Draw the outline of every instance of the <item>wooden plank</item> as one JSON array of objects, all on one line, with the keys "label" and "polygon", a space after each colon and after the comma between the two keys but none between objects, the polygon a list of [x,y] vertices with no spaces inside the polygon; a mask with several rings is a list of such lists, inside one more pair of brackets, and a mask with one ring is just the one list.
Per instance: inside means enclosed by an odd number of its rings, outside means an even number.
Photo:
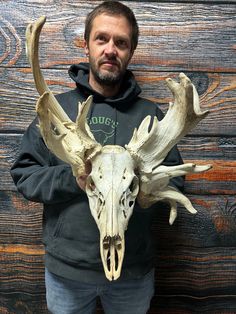
[{"label": "wooden plank", "polygon": [[[235,207],[236,201],[235,197],[222,198],[213,196],[203,200],[199,197],[191,198],[198,211],[198,215],[191,215],[181,208],[177,219],[173,226],[168,226],[168,212],[165,208],[159,209],[154,218],[154,230],[157,251],[156,262],[156,294],[152,302],[150,313],[157,313],[156,311],[186,310],[193,311],[196,306],[203,312],[215,310],[220,311],[223,305],[228,309],[234,309],[235,303],[236,264]],[[0,305],[0,310],[16,312],[25,309],[29,313],[46,313],[45,301],[44,280],[43,274],[44,270],[43,262],[44,248],[38,241],[39,237],[32,237],[33,227],[37,235],[41,227],[41,208],[24,200],[16,193],[8,192],[0,198],[11,201],[7,206],[2,207],[0,213],[0,237],[1,241],[0,248],[0,278],[1,282],[0,293],[5,296]],[[101,308],[97,313],[102,313]]]},{"label": "wooden plank", "polygon": [[[186,193],[197,194],[230,194],[235,195],[236,193],[235,185],[236,179],[236,167],[235,156],[236,152],[235,148],[236,144],[236,138],[229,138],[226,143],[220,138],[200,138],[190,137],[181,142],[180,149],[184,162],[193,162],[197,164],[212,164],[213,168],[207,172],[199,174],[194,174],[186,176],[186,182],[185,189]],[[22,135],[6,134],[0,135],[0,153],[2,157],[0,160],[0,170],[2,177],[0,184],[0,190],[16,190],[9,172],[10,168],[18,154],[19,148],[21,141]],[[224,160],[227,155],[227,161]],[[223,141],[224,145],[220,145]],[[211,158],[215,155],[215,159]]]},{"label": "wooden plank", "polygon": [[[135,11],[140,27],[140,43],[133,60],[133,67],[137,69],[173,71],[173,70],[182,71],[236,72],[235,53],[235,20],[236,8],[234,4],[223,5],[225,4],[195,3],[191,2],[183,3],[158,3],[154,1],[143,2],[141,11],[139,2],[127,1],[127,5]],[[28,66],[24,50],[24,34],[26,25],[41,15],[46,15],[49,23],[45,26],[42,36],[41,54],[43,67],[53,67],[57,66],[64,67],[70,64],[86,60],[83,48],[83,34],[85,17],[99,1],[64,1],[59,3],[54,1],[47,2],[35,1],[30,3],[19,0],[6,0],[1,5],[2,16],[0,25],[3,42],[2,46],[3,52],[1,58],[2,66],[13,66],[23,67]]]},{"label": "wooden plank", "polygon": [[[42,205],[37,203],[31,202],[25,199],[17,192],[4,191],[0,191],[0,253],[6,250],[4,253],[14,253],[14,251],[25,254],[30,255],[42,255],[42,218],[43,216]],[[33,249],[31,246],[40,246]]]},{"label": "wooden plank", "polygon": [[[231,4],[235,4],[236,2],[236,0],[158,0],[158,2],[163,3],[171,3],[169,2],[176,3],[180,3],[178,2],[187,3],[202,3],[209,4],[207,5],[213,4],[213,5],[218,3],[221,4],[227,4],[227,5]],[[150,2],[150,0],[131,0],[129,1],[140,2]],[[126,0],[122,1],[124,2],[128,1]]]},{"label": "wooden plank", "polygon": [[40,205],[27,201],[15,193],[4,193],[0,190],[0,198],[1,202],[0,211],[0,280],[1,284],[0,289],[1,298],[0,305],[0,313],[47,313],[45,298],[44,269],[43,261],[44,249],[41,241],[42,225],[42,210]]},{"label": "wooden plank", "polygon": [[236,247],[226,248],[189,248],[177,247],[171,252],[168,250],[159,250],[157,255],[156,276],[156,280],[158,283],[157,294],[164,295],[178,295],[178,288],[181,289],[181,295],[192,296],[198,298],[209,296],[232,295],[236,296],[236,262]]},{"label": "wooden plank", "polygon": [[[186,193],[195,194],[236,194],[235,184],[236,180],[236,148],[236,138],[228,138],[226,143],[222,138],[215,137],[211,138],[203,138],[189,137],[181,141],[180,150],[185,162],[193,162],[199,164],[212,164],[213,168],[209,171],[201,174],[188,175],[186,178],[186,184],[185,189]],[[1,178],[0,185],[0,190],[15,190],[15,187],[9,172],[10,168],[17,156],[22,138],[22,134],[0,134],[0,156],[1,154],[0,165]],[[226,157],[228,161],[224,161]]]},{"label": "wooden plank", "polygon": [[[234,136],[236,135],[236,125],[235,121],[236,117],[235,107],[236,97],[236,78],[234,74],[203,73],[199,72],[191,72],[186,73],[190,78],[196,87],[200,96],[201,106],[202,110],[210,110],[210,115],[202,121],[199,124],[190,134],[209,136],[210,135],[221,135],[226,134]],[[135,75],[143,90],[142,96],[160,104],[161,109],[165,112],[168,108],[167,104],[171,101],[173,101],[172,97],[166,87],[165,80],[168,77],[178,80],[178,73],[141,72],[135,72]]]},{"label": "wooden plank", "polygon": [[[197,248],[193,249],[178,247],[174,251],[160,250],[157,256],[158,262],[156,266],[156,293],[149,313],[162,313],[155,311],[159,310],[168,313],[173,310],[178,311],[182,310],[182,313],[193,313],[196,306],[201,313],[219,313],[220,309],[234,310],[236,297],[235,291],[236,273],[236,252],[235,247],[220,249],[215,248],[209,249],[203,249]],[[1,313],[46,313],[44,279],[44,269],[42,261],[42,256],[33,256],[15,252],[14,254],[4,253],[4,259],[0,256],[0,263],[1,267],[0,276],[1,283],[0,292],[2,296],[0,306]],[[14,265],[15,272],[12,271],[12,265]],[[101,309],[98,313],[102,313]]]},{"label": "wooden plank", "polygon": [[[0,247],[0,280],[1,284],[0,289],[1,298],[0,305],[0,313],[47,313],[46,306],[44,276],[44,270],[42,250],[40,250],[37,245],[36,247],[29,246],[30,255],[21,250],[7,250],[5,245]],[[27,251],[27,246],[25,248]]]},{"label": "wooden plank", "polygon": [[186,209],[181,206],[178,207],[178,215],[176,220],[172,226],[169,225],[169,210],[167,206],[158,206],[158,209],[153,211],[153,229],[155,242],[158,250],[168,250],[170,251],[182,246],[189,247],[190,252],[194,247],[204,248],[219,247],[236,246],[236,218],[235,214],[236,204],[236,196],[225,196],[221,195],[213,196],[187,195],[197,211],[197,215],[190,214]]},{"label": "wooden plank", "polygon": [[[185,189],[186,193],[199,194],[230,194],[235,195],[236,193],[235,183],[236,165],[235,161],[231,162],[214,160],[208,160],[207,162],[212,165],[212,169],[207,172],[199,174],[193,174],[187,175],[187,179]],[[195,160],[196,164],[205,164],[205,162],[201,161]]]},{"label": "wooden plank", "polygon": [[[234,162],[236,159],[236,137],[203,137],[201,136],[197,137],[189,135],[182,139],[178,145],[179,150],[185,162],[192,162],[196,161],[209,162],[217,163],[217,160],[221,161],[230,162]],[[0,134],[0,142],[1,144],[0,149],[1,155],[0,166],[2,171],[4,171],[4,168],[9,168],[17,157],[21,143],[23,135],[21,134],[7,134],[2,133],[4,134]]]},{"label": "wooden plank", "polygon": [[8,295],[1,296],[0,307],[0,312],[3,314],[27,313],[28,314],[49,314],[49,313],[46,308],[46,305],[45,296],[40,296],[38,295],[30,297],[28,294],[23,294],[25,293],[20,291],[19,293],[14,292]]},{"label": "wooden plank", "polygon": [[200,136],[194,137],[190,135],[185,137],[179,142],[178,147],[185,162],[188,160],[205,160],[209,163],[212,159],[212,162],[219,160],[232,161],[236,161],[236,137],[216,137]]},{"label": "wooden plank", "polygon": [[[187,195],[198,212],[196,215],[191,214],[184,208],[179,206],[177,219],[171,227],[169,224],[169,208],[163,204],[153,209],[153,231],[155,234],[157,249],[166,249],[171,250],[178,246],[193,247],[227,247],[236,246],[236,196],[221,196],[223,195],[211,196]],[[1,191],[0,194],[1,203],[0,210],[0,252],[11,253],[16,252],[29,255],[34,254],[43,254],[41,247],[42,219],[42,206],[38,204],[27,201],[17,192]],[[38,252],[36,247],[32,248],[34,246],[38,246]],[[145,209],[143,213],[145,216]]]},{"label": "wooden plank", "polygon": [[189,296],[180,296],[172,295],[170,296],[158,296],[153,299],[153,304],[150,311],[148,314],[182,314],[204,313],[211,314],[234,314],[236,311],[236,300],[235,295],[231,295],[213,296],[201,298],[197,298]]},{"label": "wooden plank", "polygon": [[[236,82],[235,75],[229,74],[205,73],[187,73],[196,86],[201,97],[201,105],[203,110],[208,109],[210,113],[190,134],[209,136],[215,135],[222,136],[236,136]],[[25,68],[19,69],[7,69],[0,68],[0,75],[2,79],[0,90],[1,95],[0,100],[0,105],[1,109],[0,114],[0,132],[13,131],[23,132],[35,116],[35,105],[38,95],[34,86],[32,75],[29,70]],[[171,95],[166,86],[165,81],[166,77],[177,78],[177,74],[172,72],[168,73],[133,71],[143,91],[141,95],[159,104],[162,110],[166,112],[168,103],[173,100]],[[67,70],[59,70],[52,69],[44,71],[44,75],[51,90],[56,94],[64,92],[76,86],[68,76]]]},{"label": "wooden plank", "polygon": [[[235,105],[236,97],[235,18],[236,10],[235,1],[208,0],[172,1],[157,1],[139,1],[125,1],[135,12],[139,21],[141,34],[139,47],[130,66],[143,89],[143,96],[159,103],[164,112],[171,97],[164,84],[164,80],[167,76],[176,77],[176,72],[185,71],[195,83],[200,94],[203,108],[211,110],[211,114],[190,134],[180,142],[179,147],[186,162],[213,163],[214,169],[204,174],[187,176],[186,192],[198,212],[195,216],[179,206],[177,219],[171,227],[168,223],[169,210],[165,205],[153,213],[153,231],[156,242],[156,292],[149,314],[166,313],[200,313],[229,314],[236,313],[236,223],[236,192],[235,188],[236,174],[236,119]],[[48,23],[43,31],[40,54],[42,66],[49,85],[56,94],[74,86],[67,74],[68,65],[86,60],[83,49],[83,31],[85,15],[100,1],[39,1],[30,2],[19,0],[6,0],[1,3],[0,32],[0,72],[1,78],[0,95],[0,171],[1,175],[0,188],[0,313],[25,313],[46,314],[43,255],[44,249],[41,243],[42,223],[42,205],[27,201],[15,191],[9,169],[17,154],[23,132],[35,115],[34,106],[37,97],[24,49],[24,34],[27,23],[32,19],[44,14],[48,16]],[[97,313],[104,312],[99,305]]]},{"label": "wooden plank", "polygon": [[160,251],[157,257],[158,263],[156,267],[156,296],[153,300],[154,313],[195,313],[196,307],[198,313],[235,313],[236,307],[236,271],[236,266],[235,262],[236,252],[235,247],[225,249],[223,248],[202,249],[196,248],[185,248],[177,247],[172,252],[168,251]]}]

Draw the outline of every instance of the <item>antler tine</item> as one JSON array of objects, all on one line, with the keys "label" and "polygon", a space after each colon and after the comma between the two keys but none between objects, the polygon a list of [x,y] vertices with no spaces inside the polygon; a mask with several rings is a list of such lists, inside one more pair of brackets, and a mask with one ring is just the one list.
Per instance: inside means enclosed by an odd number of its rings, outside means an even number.
[{"label": "antler tine", "polygon": [[[39,128],[45,142],[48,148],[59,158],[65,162],[71,165],[73,172],[74,176],[85,173],[84,155],[85,147],[81,146],[81,141],[77,141],[77,136],[73,130],[67,128],[67,126],[51,112],[49,108],[50,99],[49,93],[45,92],[38,100],[36,105],[37,111],[39,118]],[[52,130],[52,126],[54,126],[54,130]]]},{"label": "antler tine", "polygon": [[62,121],[67,122],[71,122],[68,116],[60,106],[52,93],[49,89],[45,81],[40,68],[39,61],[39,39],[41,31],[46,21],[46,17],[44,16],[39,17],[34,23],[29,24],[26,29],[26,53],[31,66],[32,70],[37,91],[42,96],[45,92],[49,92],[49,109]]},{"label": "antler tine", "polygon": [[160,165],[173,146],[191,130],[195,127],[197,123],[207,115],[209,111],[201,111],[199,103],[199,97],[194,86],[185,74],[180,73],[180,84],[170,79],[165,80],[175,99],[175,103],[170,103],[169,108],[164,118],[159,122],[155,116],[150,132],[149,128],[151,120],[149,116],[144,119],[138,130],[135,130],[132,138],[126,147],[135,160],[140,176],[140,187],[139,194],[137,198],[141,207],[148,207],[160,200],[168,201],[171,207],[169,223],[173,223],[177,215],[177,202],[183,205],[186,209],[192,213],[197,213],[190,201],[182,194],[169,185],[170,179],[174,177],[192,173],[204,172],[210,169],[212,165],[198,166],[190,163],[176,166],[162,166]]},{"label": "antler tine", "polygon": [[155,116],[150,132],[148,131],[151,119],[148,115],[143,121],[139,128],[135,131],[133,136],[126,148],[137,162],[140,172],[151,173],[153,169],[159,165],[164,159],[173,146],[179,142],[187,133],[195,127],[197,123],[205,117],[208,113],[208,111],[201,111],[199,103],[199,98],[196,89],[189,79],[184,73],[180,73],[180,84],[169,78],[166,81],[169,88],[173,94],[175,99],[175,103],[170,103],[169,108],[164,118],[159,122]]},{"label": "antler tine", "polygon": [[26,51],[32,70],[36,87],[40,95],[39,99],[36,106],[36,110],[39,118],[39,128],[46,145],[58,158],[71,165],[74,176],[85,174],[85,163],[86,159],[91,159],[95,154],[99,153],[101,146],[94,138],[86,122],[86,115],[92,102],[92,98],[90,97],[81,104],[79,102],[79,111],[76,123],[72,122],[49,89],[45,81],[40,68],[38,55],[39,45],[39,39],[42,28],[46,20],[46,17],[42,16],[36,22],[29,24],[26,30]]}]

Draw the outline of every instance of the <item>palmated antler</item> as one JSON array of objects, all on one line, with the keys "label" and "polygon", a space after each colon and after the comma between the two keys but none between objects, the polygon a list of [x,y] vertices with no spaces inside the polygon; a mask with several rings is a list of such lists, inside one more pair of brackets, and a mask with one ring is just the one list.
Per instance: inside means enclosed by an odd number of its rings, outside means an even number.
[{"label": "palmated antler", "polygon": [[165,80],[175,99],[174,103],[170,103],[169,108],[164,118],[159,122],[155,116],[150,131],[151,117],[147,116],[140,125],[138,129],[135,129],[133,136],[126,148],[134,159],[139,172],[140,184],[140,191],[138,197],[139,202],[142,207],[148,207],[160,200],[164,200],[169,201],[171,208],[170,222],[172,224],[177,215],[176,202],[180,203],[188,209],[192,213],[196,212],[188,198],[169,185],[169,180],[174,177],[184,175],[188,173],[196,173],[205,171],[211,168],[211,165],[199,166],[190,163],[177,166],[172,166],[168,167],[161,164],[171,149],[208,114],[208,111],[201,111],[199,101],[199,97],[195,87],[184,73],[180,73],[180,84],[169,78]]},{"label": "palmated antler", "polygon": [[29,24],[26,30],[26,49],[28,58],[32,69],[36,87],[40,96],[36,106],[36,110],[39,117],[39,126],[41,133],[48,148],[59,158],[72,166],[73,173],[76,177],[85,173],[85,161],[90,159],[98,153],[101,149],[101,145],[96,142],[86,122],[86,116],[92,101],[92,97],[89,97],[85,102],[78,104],[79,108],[78,109],[79,113],[77,118],[76,123],[72,122],[68,116],[59,104],[55,97],[49,89],[45,81],[40,68],[39,63],[38,53],[40,33],[47,17],[40,17],[35,23]]}]

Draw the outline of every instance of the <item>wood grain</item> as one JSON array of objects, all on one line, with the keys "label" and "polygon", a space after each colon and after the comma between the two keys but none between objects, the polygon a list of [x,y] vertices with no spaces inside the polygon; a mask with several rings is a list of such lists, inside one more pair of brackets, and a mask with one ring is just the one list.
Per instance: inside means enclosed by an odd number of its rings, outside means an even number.
[{"label": "wood grain", "polygon": [[178,208],[178,215],[176,220],[173,225],[169,226],[169,209],[166,205],[158,206],[158,209],[153,211],[153,229],[155,242],[158,250],[168,250],[170,251],[182,246],[187,247],[191,250],[193,248],[216,248],[236,246],[236,218],[235,214],[236,204],[236,196],[229,196],[223,195],[211,196],[187,195],[197,211],[197,215],[192,215],[184,208],[180,206]]},{"label": "wood grain", "polygon": [[[235,272],[236,268],[235,259],[235,247],[231,247],[219,250],[214,248],[210,249],[190,248],[177,247],[176,249],[171,251],[165,250],[160,250],[157,256],[156,279],[157,284],[155,296],[152,302],[150,313],[171,313],[175,309],[177,314],[181,309],[184,313],[195,313],[195,307],[202,313],[220,313],[221,308],[226,311],[221,313],[234,313],[235,309]],[[6,253],[3,261],[0,257],[0,265],[3,266],[6,257],[9,262],[2,270],[0,278],[1,282],[1,298],[0,307],[1,313],[47,313],[45,303],[44,271],[41,267],[42,263],[42,256],[33,256],[15,252],[14,254]],[[7,265],[14,265],[15,272]],[[102,313],[101,309],[98,313]]]},{"label": "wood grain", "polygon": [[[1,199],[5,196],[5,205],[13,207],[16,204],[23,207],[24,211],[17,211],[14,213],[12,213],[12,209],[9,213],[5,208],[1,207],[0,218],[1,218],[0,227],[1,240],[0,241],[0,255],[7,253],[16,252],[31,255],[36,255],[34,254],[42,255],[42,244],[41,240],[42,236],[42,209],[33,210],[35,206],[18,198],[16,195],[8,193],[1,192]],[[35,247],[31,247],[33,244]]]},{"label": "wood grain", "polygon": [[40,251],[38,247],[27,249],[27,245],[23,251],[23,244],[20,250],[15,249],[11,250],[0,247],[0,265],[1,269],[0,276],[1,285],[0,290],[0,312],[8,314],[29,313],[47,313],[46,308],[45,295],[44,272],[42,250]]},{"label": "wood grain", "polygon": [[[140,27],[140,42],[134,57],[133,68],[144,70],[169,71],[175,70],[219,72],[235,72],[235,20],[236,8],[234,4],[186,3],[158,3],[154,1],[144,2],[141,11],[139,2],[131,1],[125,2],[135,11]],[[39,1],[29,2],[8,0],[1,3],[1,32],[3,53],[1,59],[3,66],[13,66],[24,67],[28,65],[24,51],[24,34],[26,25],[33,20],[42,15],[48,16],[48,22],[43,31],[41,48],[42,63],[44,67],[64,67],[70,64],[85,60],[85,55],[83,49],[83,33],[85,16],[99,1],[66,1],[59,3],[55,1]]]},{"label": "wood grain", "polygon": [[[235,309],[236,255],[235,221],[236,221],[235,211],[236,197],[223,198],[219,197],[209,197],[203,202],[200,197],[191,198],[198,211],[198,215],[192,215],[180,208],[178,217],[173,226],[168,226],[168,210],[163,207],[154,214],[154,223],[153,230],[156,242],[156,292],[150,313],[160,313],[165,310],[168,314],[174,308],[182,309],[184,314],[188,310],[193,313],[196,306],[204,313],[211,310],[220,310],[223,304]],[[35,221],[39,228],[41,224],[41,208],[33,203],[26,201],[15,192],[5,192],[4,199],[9,201],[4,211],[1,211],[0,228],[0,264],[1,268],[0,277],[1,284],[0,293],[5,296],[1,299],[0,308],[8,313],[46,313],[43,260],[44,251],[43,246],[38,242],[41,236],[32,236],[34,227],[37,235],[37,230],[34,226]],[[101,308],[97,313],[102,313]],[[24,222],[24,228],[20,227]],[[4,230],[8,230],[8,236]]]},{"label": "wood grain", "polygon": [[[140,27],[140,43],[130,66],[142,88],[142,96],[158,103],[165,113],[172,97],[165,84],[166,77],[177,78],[179,72],[183,71],[192,79],[200,95],[202,108],[211,110],[209,116],[178,144],[185,162],[212,163],[214,168],[207,173],[187,176],[185,192],[199,213],[192,215],[180,206],[178,210],[178,217],[172,226],[168,225],[169,207],[163,204],[153,211],[153,224],[152,229],[156,251],[156,289],[149,314],[236,314],[236,105],[236,18],[236,8],[235,1],[217,0],[147,1],[122,1],[135,11]],[[72,64],[86,61],[83,46],[83,34],[85,15],[100,1],[44,0],[27,1],[17,0],[5,0],[0,2],[0,172],[0,314],[48,314],[46,307],[44,279],[44,248],[41,241],[42,233],[42,205],[25,200],[15,189],[9,171],[10,167],[17,156],[23,132],[35,116],[35,102],[38,97],[25,53],[25,29],[27,24],[42,15],[47,15],[47,22],[42,33],[40,47],[40,60],[47,83],[55,94],[71,89],[75,86],[68,76],[67,69]],[[98,303],[97,314],[103,314],[102,305]]]},{"label": "wood grain", "polygon": [[[236,142],[236,138],[228,138],[229,145],[220,145],[222,142],[221,138],[209,138],[207,143],[205,138],[201,138],[189,137],[181,142],[180,149],[184,162],[193,162],[197,164],[212,164],[213,168],[207,172],[199,174],[194,174],[186,176],[186,181],[185,192],[193,194],[230,194],[235,195],[236,191],[235,187],[236,181],[236,164],[235,160],[236,150],[235,151]],[[0,137],[0,153],[2,157],[0,160],[0,171],[2,175],[0,185],[0,190],[15,190],[15,188],[9,171],[12,164],[17,157],[21,141],[22,135],[18,134],[2,134]],[[225,155],[230,155],[226,162],[224,159]]]},{"label": "wood grain", "polygon": [[[235,101],[236,103],[236,80],[235,75],[229,74],[207,73],[195,73],[187,73],[194,83],[201,97],[201,106],[203,110],[208,109],[210,113],[190,134],[209,136],[215,135],[226,136],[236,136],[236,126],[235,122],[236,110]],[[0,105],[1,109],[0,114],[0,132],[7,130],[12,132],[16,131],[23,132],[35,116],[35,105],[38,95],[34,85],[31,71],[25,68],[17,69],[0,69],[0,75],[2,79],[0,87],[1,96],[0,99]],[[161,109],[166,113],[169,101],[173,100],[170,91],[166,88],[165,80],[168,76],[177,80],[179,76],[175,73],[144,72],[136,71],[134,73],[143,91],[141,95],[159,104]],[[60,70],[50,69],[43,72],[46,80],[51,90],[56,94],[64,92],[76,86],[68,76],[67,70]]]},{"label": "wood grain", "polygon": [[[221,195],[213,196],[187,195],[198,212],[196,215],[191,214],[184,208],[179,205],[178,216],[175,222],[171,227],[169,224],[169,209],[164,203],[153,210],[153,230],[158,248],[170,250],[177,246],[202,247],[227,247],[236,246],[236,196],[231,196]],[[24,254],[43,254],[41,245],[42,223],[42,205],[27,201],[19,193],[12,191],[1,191],[0,194],[1,205],[0,216],[0,252],[11,253],[17,252]]]}]

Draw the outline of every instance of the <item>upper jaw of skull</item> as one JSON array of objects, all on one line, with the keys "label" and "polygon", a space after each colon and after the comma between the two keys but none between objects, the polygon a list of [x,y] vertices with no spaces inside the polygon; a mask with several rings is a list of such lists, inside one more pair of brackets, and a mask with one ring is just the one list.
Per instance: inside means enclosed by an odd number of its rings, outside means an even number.
[{"label": "upper jaw of skull", "polygon": [[103,147],[101,153],[92,160],[92,170],[88,178],[86,188],[91,212],[96,222],[100,232],[100,252],[106,277],[110,280],[114,280],[118,278],[120,274],[124,256],[125,247],[124,234],[128,224],[129,219],[132,214],[135,201],[139,189],[138,184],[138,179],[134,172],[134,162],[128,152],[122,146],[110,146],[108,145]]}]

